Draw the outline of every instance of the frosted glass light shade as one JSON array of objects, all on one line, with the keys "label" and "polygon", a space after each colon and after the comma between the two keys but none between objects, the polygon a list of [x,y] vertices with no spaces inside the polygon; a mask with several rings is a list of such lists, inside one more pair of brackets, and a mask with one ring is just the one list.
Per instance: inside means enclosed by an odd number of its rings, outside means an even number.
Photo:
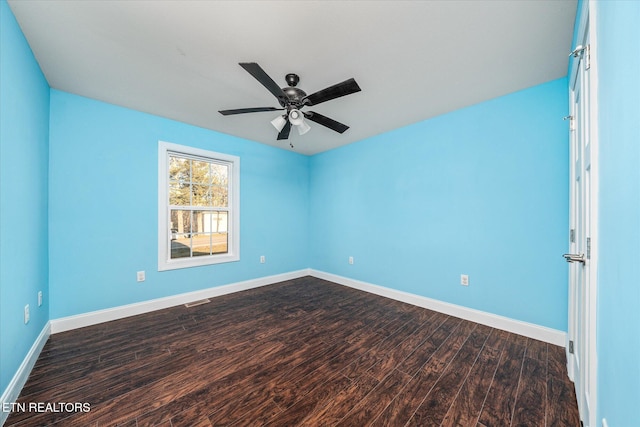
[{"label": "frosted glass light shade", "polygon": [[303,135],[311,129],[309,125],[305,122],[303,113],[296,109],[292,109],[289,114],[289,120],[291,124],[297,127],[299,135]]},{"label": "frosted glass light shade", "polygon": [[300,124],[296,126],[298,130],[299,135],[303,135],[308,132],[311,128],[306,122],[306,121],[303,120]]},{"label": "frosted glass light shade", "polygon": [[298,110],[296,109],[292,109],[289,114],[289,120],[291,124],[296,126],[304,122],[304,117],[302,113]]},{"label": "frosted glass light shade", "polygon": [[279,132],[282,130],[286,123],[286,116],[282,115],[277,117],[273,120],[272,119],[271,123],[278,131]]}]

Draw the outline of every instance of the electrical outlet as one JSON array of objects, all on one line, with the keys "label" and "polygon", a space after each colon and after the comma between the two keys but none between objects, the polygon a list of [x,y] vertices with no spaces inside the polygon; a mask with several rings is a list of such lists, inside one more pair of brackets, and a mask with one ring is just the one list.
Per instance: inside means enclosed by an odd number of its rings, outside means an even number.
[{"label": "electrical outlet", "polygon": [[465,274],[461,274],[460,279],[460,284],[464,286],[469,286],[469,276]]},{"label": "electrical outlet", "polygon": [[44,292],[40,291],[38,293],[38,306],[42,306],[43,302],[43,293]]},{"label": "electrical outlet", "polygon": [[29,304],[27,304],[24,308],[24,323],[26,324],[29,322],[30,318],[30,311]]},{"label": "electrical outlet", "polygon": [[137,274],[137,282],[142,282],[146,280],[145,273],[145,271],[138,271]]},{"label": "electrical outlet", "polygon": [[260,257],[260,263],[264,264],[266,261],[266,259],[264,255],[263,255],[261,256]]},{"label": "electrical outlet", "polygon": [[352,265],[354,264],[354,258],[353,256],[349,256],[348,261],[349,264]]}]

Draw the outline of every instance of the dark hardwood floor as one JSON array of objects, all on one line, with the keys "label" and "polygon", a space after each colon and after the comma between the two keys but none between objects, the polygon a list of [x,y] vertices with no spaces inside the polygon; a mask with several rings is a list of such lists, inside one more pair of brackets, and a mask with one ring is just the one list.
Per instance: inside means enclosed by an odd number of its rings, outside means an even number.
[{"label": "dark hardwood floor", "polygon": [[[17,402],[28,410],[11,413],[5,426],[293,426],[571,426],[580,426],[574,392],[566,373],[564,349],[552,345],[310,277],[298,279],[213,299],[210,303],[190,308],[180,306],[50,336]],[[59,405],[40,412],[33,405],[37,403]],[[74,403],[91,405],[88,413],[78,409]]]}]

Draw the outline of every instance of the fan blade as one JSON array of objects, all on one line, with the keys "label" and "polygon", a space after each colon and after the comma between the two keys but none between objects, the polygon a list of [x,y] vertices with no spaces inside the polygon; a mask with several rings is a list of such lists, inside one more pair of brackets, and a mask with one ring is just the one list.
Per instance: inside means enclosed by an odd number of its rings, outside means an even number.
[{"label": "fan blade", "polygon": [[277,140],[284,140],[288,139],[290,132],[291,128],[291,124],[289,120],[287,118],[287,120],[284,127],[283,128],[279,133],[277,137]]},{"label": "fan blade", "polygon": [[317,123],[335,131],[342,134],[350,127],[325,116],[318,113],[313,112],[309,112],[305,112],[304,114],[306,118]]},{"label": "fan blade", "polygon": [[361,89],[353,78],[352,78],[345,81],[316,92],[303,98],[303,103],[307,105],[314,105],[357,92],[361,91]]},{"label": "fan blade", "polygon": [[287,95],[283,91],[267,73],[256,63],[250,62],[252,63],[239,63],[239,64],[273,94],[280,102],[282,106],[284,103],[287,99]]},{"label": "fan blade", "polygon": [[284,110],[283,108],[267,107],[255,107],[253,108],[232,109],[230,110],[220,110],[219,113],[226,116],[226,115],[230,115],[248,113],[258,112],[271,111],[275,111]]}]

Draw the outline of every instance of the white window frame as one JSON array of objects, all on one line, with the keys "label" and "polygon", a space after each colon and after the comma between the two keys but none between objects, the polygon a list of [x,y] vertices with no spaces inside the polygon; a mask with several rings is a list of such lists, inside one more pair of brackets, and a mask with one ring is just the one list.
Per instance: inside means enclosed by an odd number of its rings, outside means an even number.
[{"label": "white window frame", "polygon": [[[231,262],[240,261],[240,185],[239,181],[240,173],[240,157],[167,142],[159,141],[158,156],[158,271],[162,271]],[[228,253],[194,257],[170,259],[171,234],[169,222],[170,209],[169,200],[169,160],[169,154],[176,154],[188,157],[197,157],[212,161],[221,161],[229,164],[228,214]]]}]

